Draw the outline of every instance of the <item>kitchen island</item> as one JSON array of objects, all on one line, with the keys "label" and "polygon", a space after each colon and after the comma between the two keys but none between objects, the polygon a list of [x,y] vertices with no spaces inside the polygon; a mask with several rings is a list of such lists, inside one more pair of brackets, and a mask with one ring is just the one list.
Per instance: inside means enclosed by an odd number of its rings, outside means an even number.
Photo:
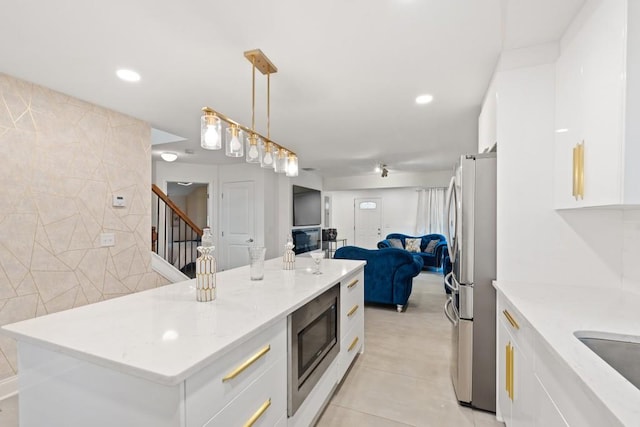
[{"label": "kitchen island", "polygon": [[321,276],[312,274],[312,259],[298,257],[295,271],[283,271],[280,257],[266,262],[264,281],[250,281],[248,266],[217,273],[217,300],[205,303],[195,301],[195,280],[187,281],[5,326],[2,331],[18,340],[20,400],[20,421],[22,426],[51,425],[80,426],[162,426],[241,425],[251,419],[258,425],[306,425],[317,415],[359,350],[363,349],[363,309],[348,315],[356,323],[341,325],[339,338],[345,340],[355,333],[357,339],[341,345],[340,354],[294,417],[287,418],[287,315],[340,282],[341,311],[352,309],[343,301],[356,301],[353,306],[362,308],[364,262],[347,260],[323,260]]},{"label": "kitchen island", "polygon": [[[551,285],[536,285],[499,281],[493,283],[497,290],[498,362],[498,419],[505,421],[506,425],[555,426],[637,426],[640,419],[640,390],[577,338],[579,337],[606,336],[629,342],[640,342],[640,295],[621,289]],[[640,363],[636,358],[633,363]]]}]

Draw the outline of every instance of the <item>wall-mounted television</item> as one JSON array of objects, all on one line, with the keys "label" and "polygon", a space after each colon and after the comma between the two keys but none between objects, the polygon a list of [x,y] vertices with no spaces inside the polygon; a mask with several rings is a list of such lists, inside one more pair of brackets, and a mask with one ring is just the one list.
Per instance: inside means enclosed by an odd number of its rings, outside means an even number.
[{"label": "wall-mounted television", "polygon": [[321,219],[322,205],[321,202],[321,192],[318,190],[295,185],[293,185],[293,226],[298,226],[321,225]]}]

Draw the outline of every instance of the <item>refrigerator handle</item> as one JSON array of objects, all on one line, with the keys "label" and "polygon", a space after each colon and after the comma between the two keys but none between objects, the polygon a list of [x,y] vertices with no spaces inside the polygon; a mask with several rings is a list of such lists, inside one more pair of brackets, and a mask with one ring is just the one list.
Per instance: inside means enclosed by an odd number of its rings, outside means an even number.
[{"label": "refrigerator handle", "polygon": [[[445,221],[446,225],[444,229],[444,234],[447,242],[447,246],[451,262],[454,263],[455,261],[457,247],[455,247],[455,242],[452,242],[452,238],[450,232],[451,208],[451,201],[452,197],[455,197],[455,174],[451,179],[449,185],[446,198]],[[457,201],[453,201],[455,202],[453,211],[454,219],[454,228],[457,228]]]},{"label": "refrigerator handle", "polygon": [[447,318],[452,324],[453,326],[457,326],[458,320],[453,317],[450,313],[449,309],[449,305],[453,307],[452,302],[453,304],[453,298],[449,297],[446,302],[444,306],[444,312]]},{"label": "refrigerator handle", "polygon": [[452,282],[453,276],[453,272],[449,272],[444,278],[444,283],[447,288],[453,292],[451,293],[457,293],[459,290],[459,286],[457,286],[457,281],[453,280]]}]

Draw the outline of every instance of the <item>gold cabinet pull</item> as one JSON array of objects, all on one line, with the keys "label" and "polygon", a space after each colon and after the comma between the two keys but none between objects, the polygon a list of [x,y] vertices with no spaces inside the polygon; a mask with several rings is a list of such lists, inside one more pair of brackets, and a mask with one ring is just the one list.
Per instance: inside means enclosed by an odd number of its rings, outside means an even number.
[{"label": "gold cabinet pull", "polygon": [[507,319],[511,325],[511,326],[517,330],[519,329],[519,326],[517,322],[507,310],[506,309],[502,311],[504,315]]},{"label": "gold cabinet pull", "polygon": [[346,288],[350,288],[349,289],[355,286],[359,281],[359,279],[356,279],[354,280],[346,286],[348,287]]},{"label": "gold cabinet pull", "polygon": [[356,337],[355,338],[348,348],[348,352],[350,352],[357,344],[360,338]]},{"label": "gold cabinet pull", "polygon": [[580,199],[584,199],[584,141],[580,144],[578,144],[578,154],[579,166],[578,187],[578,196]]},{"label": "gold cabinet pull", "polygon": [[236,377],[263,356],[270,351],[270,345],[267,345],[253,356],[224,377],[221,382],[226,382]]},{"label": "gold cabinet pull", "polygon": [[358,309],[359,307],[358,303],[351,308],[347,314],[348,317],[352,316]]},{"label": "gold cabinet pull", "polygon": [[243,426],[244,427],[249,427],[253,426],[256,421],[263,415],[270,406],[271,404],[271,398],[268,399],[268,400],[264,402],[261,406],[252,416]]},{"label": "gold cabinet pull", "polygon": [[573,149],[573,191],[572,193],[576,200],[584,199],[584,141],[580,142]]}]

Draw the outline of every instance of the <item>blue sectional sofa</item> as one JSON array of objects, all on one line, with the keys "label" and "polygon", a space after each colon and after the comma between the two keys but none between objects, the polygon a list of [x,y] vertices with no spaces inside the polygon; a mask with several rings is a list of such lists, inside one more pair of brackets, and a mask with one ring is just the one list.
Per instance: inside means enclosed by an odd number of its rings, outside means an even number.
[{"label": "blue sectional sofa", "polygon": [[[386,236],[386,239],[379,242],[377,246],[381,249],[395,247],[399,247],[398,240],[402,249],[406,249],[406,239],[421,239],[419,252],[412,252],[412,254],[419,255],[422,259],[425,267],[441,268],[443,259],[443,249],[447,247],[446,238],[440,234],[430,234],[422,236],[410,236],[398,233],[393,233]],[[437,241],[433,247],[429,248],[429,244],[432,240]],[[431,252],[426,250],[431,248]],[[395,242],[397,246],[393,246]]]},{"label": "blue sectional sofa", "polygon": [[389,248],[381,250],[360,248],[353,246],[346,246],[338,249],[333,256],[337,259],[346,259],[365,260],[367,263],[364,269],[364,302],[370,302],[388,304],[395,304],[398,312],[402,311],[406,305],[412,290],[412,279],[420,273],[423,265],[422,258],[402,249]]}]

